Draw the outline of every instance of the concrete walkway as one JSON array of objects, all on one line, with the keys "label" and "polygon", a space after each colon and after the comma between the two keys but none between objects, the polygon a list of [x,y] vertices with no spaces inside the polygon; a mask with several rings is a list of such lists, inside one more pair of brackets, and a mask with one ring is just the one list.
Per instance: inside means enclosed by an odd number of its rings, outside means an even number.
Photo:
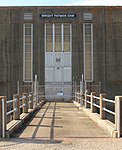
[{"label": "concrete walkway", "polygon": [[95,123],[89,118],[80,110],[78,110],[76,106],[72,103],[54,102],[47,102],[43,107],[36,115],[23,131],[19,132],[21,133],[16,134],[16,137],[28,139],[38,139],[44,141],[57,141],[57,142],[65,138],[95,138],[104,138],[109,137],[103,130],[99,128],[97,124]]}]

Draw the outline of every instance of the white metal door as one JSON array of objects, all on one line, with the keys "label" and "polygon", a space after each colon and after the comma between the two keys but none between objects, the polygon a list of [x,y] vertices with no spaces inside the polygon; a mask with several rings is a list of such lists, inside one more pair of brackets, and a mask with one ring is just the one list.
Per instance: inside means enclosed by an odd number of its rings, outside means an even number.
[{"label": "white metal door", "polygon": [[[71,30],[71,24],[57,24],[59,25],[53,24],[46,24],[45,27],[45,95],[47,100],[59,100],[63,99],[65,100],[69,100],[71,99],[72,91],[72,74],[71,53]],[[57,27],[59,30],[56,34]],[[67,42],[66,44],[65,40],[66,38]],[[58,41],[57,43],[55,42]]]}]

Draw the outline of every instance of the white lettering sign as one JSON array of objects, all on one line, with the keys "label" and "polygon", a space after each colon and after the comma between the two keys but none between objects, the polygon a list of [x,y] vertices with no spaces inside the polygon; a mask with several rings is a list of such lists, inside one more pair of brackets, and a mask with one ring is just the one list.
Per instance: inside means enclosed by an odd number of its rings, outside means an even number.
[{"label": "white lettering sign", "polygon": [[76,16],[76,14],[40,14],[40,18],[75,18]]}]

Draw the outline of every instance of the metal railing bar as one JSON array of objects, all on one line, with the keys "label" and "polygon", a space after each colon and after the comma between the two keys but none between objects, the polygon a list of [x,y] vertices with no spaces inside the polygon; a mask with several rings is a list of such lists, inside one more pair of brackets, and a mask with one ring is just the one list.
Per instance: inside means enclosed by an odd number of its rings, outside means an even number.
[{"label": "metal railing bar", "polygon": [[94,103],[93,104],[94,106],[98,108],[100,108],[100,106]]},{"label": "metal railing bar", "polygon": [[14,102],[18,100],[16,97],[15,99],[11,100],[7,100],[6,102],[7,104],[10,103]]},{"label": "metal railing bar", "polygon": [[105,108],[102,108],[103,110],[113,115],[115,115],[115,112],[112,111]]},{"label": "metal railing bar", "polygon": [[115,101],[113,100],[111,100],[104,98],[103,97],[103,101],[113,103],[115,104]]},{"label": "metal railing bar", "polygon": [[90,104],[92,103],[89,101],[85,101]]},{"label": "metal railing bar", "polygon": [[6,113],[6,115],[8,115],[14,112],[17,112],[18,110],[19,109],[15,108],[14,109]]},{"label": "metal railing bar", "polygon": [[100,97],[94,96],[92,97],[98,100],[100,100]]},{"label": "metal railing bar", "polygon": [[29,101],[28,104],[32,103],[32,101]]},{"label": "metal railing bar", "polygon": [[92,96],[87,94],[87,95],[85,96],[90,97]]},{"label": "metal railing bar", "polygon": [[29,98],[33,95],[28,95],[28,99]]},{"label": "metal railing bar", "polygon": [[19,99],[21,100],[26,98],[26,96],[25,96],[24,96]]},{"label": "metal railing bar", "polygon": [[85,101],[85,99],[82,100]]},{"label": "metal railing bar", "polygon": [[22,108],[26,106],[25,102],[24,104],[19,107]]}]

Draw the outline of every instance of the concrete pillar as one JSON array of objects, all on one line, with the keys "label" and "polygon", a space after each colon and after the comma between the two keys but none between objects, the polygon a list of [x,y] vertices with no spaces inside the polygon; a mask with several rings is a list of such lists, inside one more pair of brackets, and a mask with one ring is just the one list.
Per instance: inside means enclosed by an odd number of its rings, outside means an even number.
[{"label": "concrete pillar", "polygon": [[95,113],[97,110],[95,106],[92,104],[94,104],[94,100],[93,96],[97,95],[96,94],[95,92],[91,92],[91,113]]},{"label": "concrete pillar", "polygon": [[[6,101],[6,97],[4,96],[0,96],[0,137],[4,137],[3,138],[5,137],[6,125],[6,117],[7,119],[6,114],[7,110]],[[3,110],[2,103],[4,102],[4,108]],[[4,113],[3,111],[4,109]],[[4,115],[4,119],[3,117]],[[3,99],[3,102],[2,101]]]},{"label": "concrete pillar", "polygon": [[118,133],[118,139],[120,136],[120,134],[122,130],[122,96],[115,96],[115,126]]},{"label": "concrete pillar", "polygon": [[32,102],[30,103],[29,104],[29,109],[33,109],[33,93],[31,91],[29,94],[29,102]]},{"label": "concrete pillar", "polygon": [[15,112],[13,112],[13,119],[15,120],[19,120],[20,118],[20,104],[19,95],[18,94],[14,94],[13,97],[13,99],[17,99],[17,100],[13,102],[13,108],[17,108],[17,111]]},{"label": "concrete pillar", "polygon": [[23,113],[28,113],[28,94],[27,93],[23,93],[23,97],[24,97],[22,100],[22,104],[26,104],[25,105],[23,108]]},{"label": "concrete pillar", "polygon": [[106,119],[106,112],[102,109],[106,107],[106,102],[102,100],[104,99],[102,98],[106,98],[106,94],[105,93],[101,93],[103,94],[100,94],[100,118],[102,119]]}]

